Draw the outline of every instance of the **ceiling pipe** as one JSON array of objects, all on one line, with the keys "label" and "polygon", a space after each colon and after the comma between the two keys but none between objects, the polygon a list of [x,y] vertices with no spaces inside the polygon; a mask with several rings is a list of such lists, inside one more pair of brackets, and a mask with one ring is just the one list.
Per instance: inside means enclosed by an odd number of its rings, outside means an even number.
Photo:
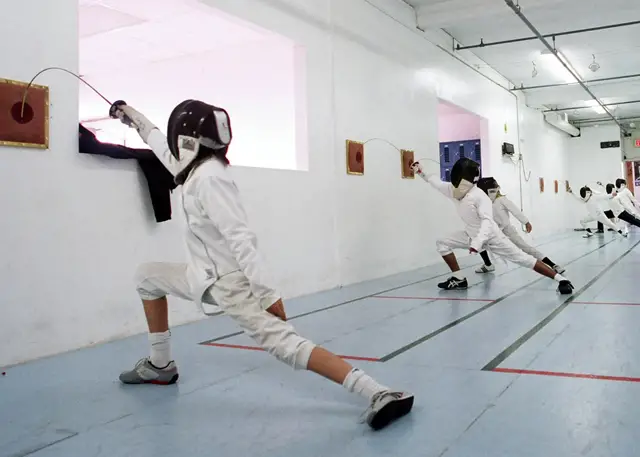
[{"label": "ceiling pipe", "polygon": [[[573,124],[580,125],[586,123],[604,123],[611,122],[611,118],[594,118],[592,119],[577,120],[571,122],[575,123]],[[630,121],[639,120],[640,116],[631,116],[629,117],[623,117],[617,119],[620,121]]]},{"label": "ceiling pipe", "polygon": [[[587,80],[584,81],[585,84],[590,84],[602,82],[608,82],[621,80],[625,79],[640,78],[640,73],[636,74],[619,76],[603,78]],[[528,90],[558,87],[571,86],[579,83],[560,83],[543,85],[533,86],[526,86],[515,87],[510,90],[515,91]]]},{"label": "ceiling pipe", "polygon": [[[629,22],[619,23],[602,26],[580,29],[542,35],[545,38],[555,38],[561,36],[593,32],[615,28],[632,26],[640,24],[640,21],[631,21]],[[463,46],[457,45],[456,50],[460,51],[465,50],[494,46],[522,42],[540,39],[536,36],[532,37],[529,37],[505,40],[498,41],[494,42],[486,43],[481,39],[480,43],[476,45]]]},{"label": "ceiling pipe", "polygon": [[[592,109],[592,106],[580,106],[576,107],[558,108],[543,110],[543,113],[554,112],[568,111],[586,109]],[[605,106],[615,106],[631,104],[640,103],[640,100],[632,100],[628,101],[613,103],[609,103],[603,105]]]},{"label": "ceiling pipe", "polygon": [[602,108],[619,127],[623,133],[627,131],[623,126],[603,104],[591,91],[574,71],[574,70],[570,68],[564,60],[559,57],[557,50],[552,47],[549,43],[526,17],[521,11],[520,6],[515,4],[512,0],[505,0],[505,2],[514,12],[529,28],[564,67],[576,80],[581,86]]}]

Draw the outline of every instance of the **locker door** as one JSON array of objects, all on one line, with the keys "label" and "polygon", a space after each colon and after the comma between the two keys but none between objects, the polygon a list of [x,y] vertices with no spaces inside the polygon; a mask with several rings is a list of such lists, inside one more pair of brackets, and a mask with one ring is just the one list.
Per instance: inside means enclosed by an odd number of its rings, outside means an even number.
[{"label": "locker door", "polygon": [[450,170],[453,163],[451,151],[451,143],[440,143],[440,176],[441,180],[446,181],[450,181]]}]

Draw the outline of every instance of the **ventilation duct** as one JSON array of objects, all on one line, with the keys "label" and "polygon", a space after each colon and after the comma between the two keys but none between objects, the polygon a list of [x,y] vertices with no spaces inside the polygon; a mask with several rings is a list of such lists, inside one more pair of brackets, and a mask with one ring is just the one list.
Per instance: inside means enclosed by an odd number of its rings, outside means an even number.
[{"label": "ventilation duct", "polygon": [[567,113],[559,113],[551,112],[549,113],[544,113],[544,118],[547,123],[564,132],[572,136],[572,137],[576,137],[580,135],[580,130],[576,128],[576,127],[569,123]]}]

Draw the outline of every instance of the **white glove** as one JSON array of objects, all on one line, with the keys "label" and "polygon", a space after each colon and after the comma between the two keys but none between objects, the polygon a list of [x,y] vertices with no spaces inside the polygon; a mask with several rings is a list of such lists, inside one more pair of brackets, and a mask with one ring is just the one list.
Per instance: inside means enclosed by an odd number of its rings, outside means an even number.
[{"label": "white glove", "polygon": [[421,174],[423,174],[421,167],[419,163],[420,162],[414,162],[411,166],[412,169],[414,173]]},{"label": "white glove", "polygon": [[142,114],[130,106],[126,105],[119,105],[115,113],[116,115],[123,123],[128,124],[124,118],[124,116],[128,117],[138,132],[143,141],[148,142],[149,134],[158,127],[152,123]]}]

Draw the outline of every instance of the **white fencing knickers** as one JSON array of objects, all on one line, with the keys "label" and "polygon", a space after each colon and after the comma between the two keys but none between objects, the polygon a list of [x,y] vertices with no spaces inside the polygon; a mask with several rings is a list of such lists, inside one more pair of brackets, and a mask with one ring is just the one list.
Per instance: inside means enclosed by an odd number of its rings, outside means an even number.
[{"label": "white fencing knickers", "polygon": [[520,235],[515,227],[508,225],[502,232],[520,249],[524,252],[532,256],[538,260],[542,261],[546,256],[536,249],[527,243]]},{"label": "white fencing knickers", "polygon": [[[487,249],[496,255],[521,266],[531,269],[533,269],[537,262],[536,258],[520,249],[506,236],[502,232],[488,239],[481,249]],[[448,237],[440,239],[436,242],[437,249],[440,255],[445,256],[453,253],[453,249],[469,249],[471,240],[468,234],[463,231],[453,233]]]},{"label": "white fencing knickers", "polygon": [[[280,298],[276,296],[259,299],[251,293],[249,281],[242,272],[236,271],[220,277],[204,294],[202,301],[206,303],[219,306],[223,312],[238,324],[257,344],[279,360],[297,369],[306,369],[312,351],[316,345],[310,341],[298,335],[292,325],[265,311]],[[136,272],[137,291],[143,300],[153,300],[169,295],[191,301],[196,299],[187,279],[187,263],[143,263]]]},{"label": "white fencing knickers", "polygon": [[583,228],[588,229],[588,224],[594,222],[599,222],[617,232],[620,230],[615,224],[608,219],[603,211],[595,214],[589,214],[584,218],[580,220],[580,224],[581,224]]}]

